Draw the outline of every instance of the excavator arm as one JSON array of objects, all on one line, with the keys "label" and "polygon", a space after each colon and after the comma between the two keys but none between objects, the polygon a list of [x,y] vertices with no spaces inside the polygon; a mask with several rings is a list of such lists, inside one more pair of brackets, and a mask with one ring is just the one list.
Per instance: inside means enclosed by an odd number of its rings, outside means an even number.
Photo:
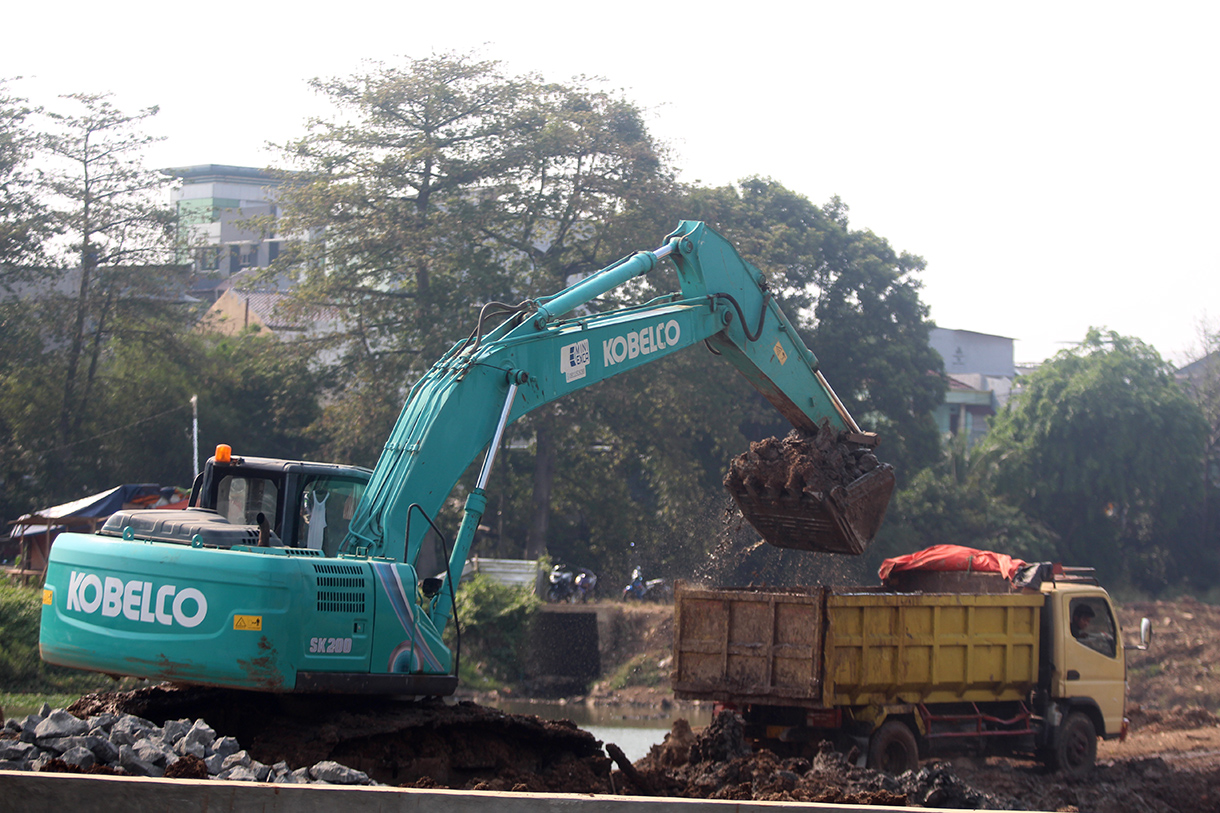
[{"label": "excavator arm", "polygon": [[[796,427],[813,431],[822,420],[869,443],[817,369],[817,360],[770,294],[763,274],[742,259],[729,242],[704,223],[684,220],[657,250],[637,253],[602,270],[550,298],[536,300],[489,333],[458,343],[417,383],[382,454],[351,525],[346,550],[414,563],[429,524],[412,520],[414,505],[425,516],[434,517],[454,484],[483,448],[487,454],[477,485],[468,495],[465,512],[449,561],[448,583],[456,584],[486,502],[484,488],[504,426],[544,404],[705,340],[733,365]],[[580,313],[578,309],[605,293],[655,269],[668,256],[676,264],[682,291],[640,305],[601,313]],[[440,594],[431,618],[442,630],[451,610],[451,590]],[[793,547],[858,552],[833,541],[827,545],[787,545]],[[763,514],[776,512],[774,501],[755,498]],[[879,504],[882,512],[893,484],[891,474]],[[777,509],[780,516],[794,514],[792,506]],[[820,529],[824,536],[837,537],[839,531]],[[873,496],[868,514],[875,515],[877,498]],[[789,533],[773,523],[773,535]]]},{"label": "excavator arm", "polygon": [[[177,512],[122,512],[97,534],[63,533],[52,548],[43,593],[39,651],[49,663],[112,674],[274,692],[344,692],[411,695],[449,695],[457,686],[457,652],[443,642],[457,583],[486,503],[485,488],[504,427],[529,411],[577,390],[703,341],[736,367],[796,426],[809,430],[824,421],[867,442],[817,370],[817,361],[775,303],[762,277],[721,236],[699,222],[683,222],[656,251],[636,253],[551,297],[523,303],[495,328],[459,342],[416,383],[355,511],[338,551],[264,543],[258,530],[204,505]],[[770,543],[807,549],[857,552],[872,538],[894,481],[883,465],[846,486],[824,493],[773,493],[746,478],[734,495],[748,518]],[[486,456],[453,543],[445,578],[420,580],[415,565],[425,533],[469,464],[486,448]],[[681,291],[633,307],[597,313],[582,306],[656,267],[667,258],[677,265]],[[249,469],[214,459],[215,477],[239,484]]]}]

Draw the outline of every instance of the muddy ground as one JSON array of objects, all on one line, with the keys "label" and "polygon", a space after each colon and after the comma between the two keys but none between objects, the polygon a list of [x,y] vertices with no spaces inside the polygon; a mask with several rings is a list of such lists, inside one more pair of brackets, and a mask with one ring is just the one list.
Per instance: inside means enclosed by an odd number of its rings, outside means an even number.
[{"label": "muddy ground", "polygon": [[[1132,735],[1124,742],[1102,741],[1096,769],[1075,780],[1048,773],[1032,761],[982,755],[926,760],[919,771],[895,778],[856,766],[856,756],[824,748],[805,756],[785,758],[745,748],[735,719],[723,715],[704,731],[692,731],[681,722],[646,758],[630,765],[610,742],[603,744],[571,724],[500,712],[486,705],[496,699],[463,700],[452,706],[326,699],[323,703],[288,697],[269,704],[263,695],[194,689],[158,689],[82,698],[73,711],[80,714],[122,710],[155,720],[204,717],[220,733],[237,737],[254,758],[268,764],[284,760],[295,768],[329,758],[366,772],[379,782],[400,786],[562,792],[635,794],[733,799],[812,801],[987,809],[1207,813],[1220,810],[1220,726],[1214,712],[1220,705],[1220,609],[1192,601],[1129,604],[1121,610],[1125,630],[1137,629],[1139,617],[1148,616],[1154,623],[1153,649],[1129,654]],[[669,607],[634,607],[624,613],[623,635],[607,659],[664,669],[673,629]],[[680,715],[682,707],[665,686],[611,690],[603,683],[575,702],[628,705]]]}]

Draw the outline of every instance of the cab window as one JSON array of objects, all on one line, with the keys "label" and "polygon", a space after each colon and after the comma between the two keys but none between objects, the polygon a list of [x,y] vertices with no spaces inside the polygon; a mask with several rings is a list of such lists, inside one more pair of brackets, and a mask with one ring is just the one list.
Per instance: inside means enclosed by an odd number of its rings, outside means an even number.
[{"label": "cab window", "polygon": [[1073,639],[1079,644],[1109,657],[1114,657],[1116,653],[1116,625],[1107,602],[1099,597],[1072,598],[1069,607],[1070,629]]},{"label": "cab window", "polygon": [[313,477],[304,485],[301,504],[302,520],[298,525],[296,547],[320,550],[327,556],[334,556],[346,535],[357,504],[362,496],[366,485],[364,481],[322,477]]},{"label": "cab window", "polygon": [[243,525],[257,525],[257,514],[263,513],[267,522],[274,526],[277,518],[278,489],[273,481],[265,478],[240,475],[226,475],[220,481],[217,488],[216,511],[232,523]]}]

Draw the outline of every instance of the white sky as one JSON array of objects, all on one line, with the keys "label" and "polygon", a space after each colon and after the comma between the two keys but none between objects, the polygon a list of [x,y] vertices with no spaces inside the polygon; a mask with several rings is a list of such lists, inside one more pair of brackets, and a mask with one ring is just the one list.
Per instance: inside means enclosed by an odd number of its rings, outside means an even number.
[{"label": "white sky", "polygon": [[624,2],[581,4],[543,0],[417,4],[359,1],[324,5],[270,0],[184,4],[120,1],[104,5],[24,3],[6,10],[0,77],[25,76],[12,90],[50,108],[59,93],[112,91],[122,109],[161,106],[149,130],[167,138],[147,155],[152,166],[223,164],[266,166],[274,157],[264,146],[303,134],[305,118],[328,110],[307,86],[307,79],[356,73],[362,60],[476,49],[514,72],[538,71],[551,80],[596,75],[649,111],[652,132],[675,148],[683,179],[719,185],[755,174],[772,177],[820,204],[837,194],[851,207],[852,226],[869,229],[928,261],[923,294],[938,325],[1013,337],[1018,362],[1044,359],[1097,325],[1142,338],[1174,362],[1191,358],[1202,321],[1220,329],[1220,262],[1211,236],[1220,220],[1219,3],[1051,3],[777,2],[677,4]]}]

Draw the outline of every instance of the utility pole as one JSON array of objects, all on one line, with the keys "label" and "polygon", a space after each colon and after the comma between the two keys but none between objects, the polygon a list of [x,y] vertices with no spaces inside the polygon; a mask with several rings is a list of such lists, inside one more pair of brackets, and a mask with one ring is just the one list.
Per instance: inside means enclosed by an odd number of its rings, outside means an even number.
[{"label": "utility pole", "polygon": [[191,400],[193,415],[193,430],[192,434],[193,442],[193,471],[192,480],[198,476],[200,470],[199,465],[199,434],[198,411],[198,400],[197,395],[192,395]]}]

